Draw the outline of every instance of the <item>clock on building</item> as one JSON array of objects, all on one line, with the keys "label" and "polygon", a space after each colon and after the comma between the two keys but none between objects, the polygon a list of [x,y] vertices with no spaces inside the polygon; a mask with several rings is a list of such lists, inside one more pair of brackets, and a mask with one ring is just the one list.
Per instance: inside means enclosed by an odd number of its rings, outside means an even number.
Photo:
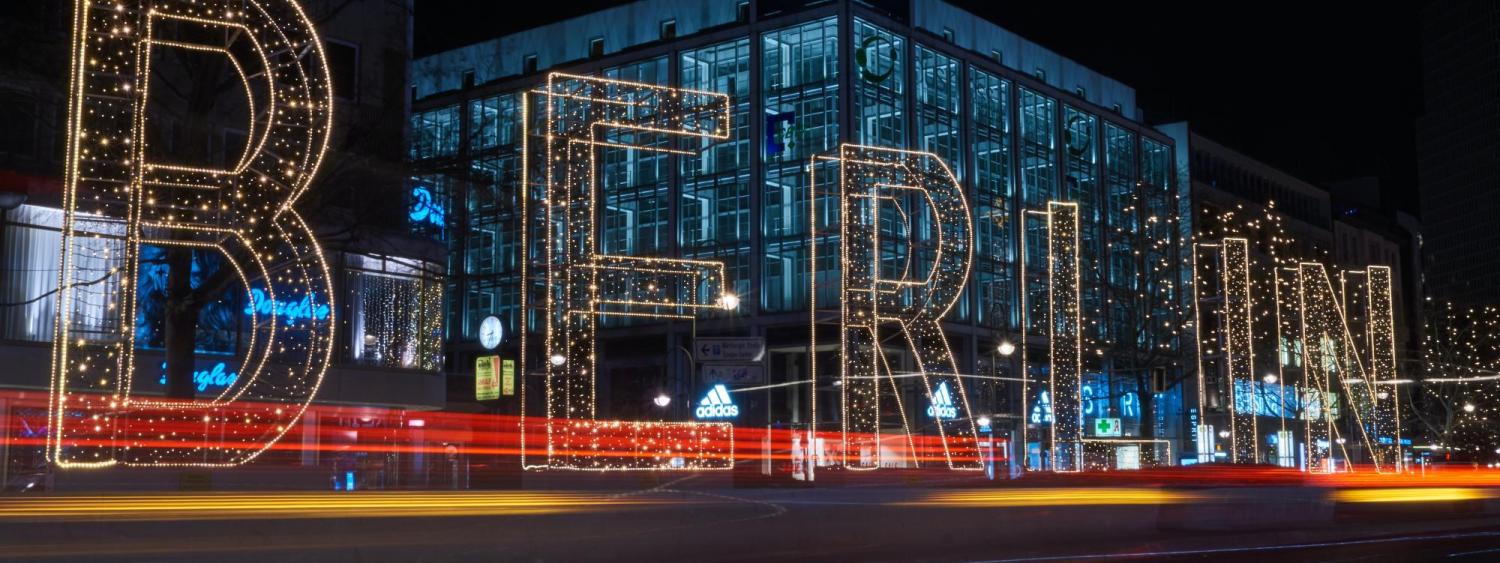
[{"label": "clock on building", "polygon": [[482,346],[488,350],[493,350],[500,344],[503,336],[503,326],[499,318],[492,315],[484,319],[479,328],[479,340]]}]

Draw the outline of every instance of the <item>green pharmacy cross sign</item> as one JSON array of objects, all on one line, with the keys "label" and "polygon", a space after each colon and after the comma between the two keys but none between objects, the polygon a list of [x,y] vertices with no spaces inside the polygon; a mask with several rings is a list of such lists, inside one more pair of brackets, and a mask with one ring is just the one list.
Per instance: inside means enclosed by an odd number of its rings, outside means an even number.
[{"label": "green pharmacy cross sign", "polygon": [[1096,418],[1094,424],[1094,435],[1097,437],[1120,437],[1122,434],[1122,426],[1120,418]]}]

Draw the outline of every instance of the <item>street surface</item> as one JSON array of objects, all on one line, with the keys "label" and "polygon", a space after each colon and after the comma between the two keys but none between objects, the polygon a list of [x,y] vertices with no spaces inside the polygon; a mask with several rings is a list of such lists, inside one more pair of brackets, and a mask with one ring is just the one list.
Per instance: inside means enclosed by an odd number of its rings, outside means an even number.
[{"label": "street surface", "polygon": [[1500,490],[1487,488],[1337,489],[1274,486],[1171,488],[1144,486],[952,486],[735,489],[711,478],[669,477],[650,487],[628,489],[414,492],[162,493],[61,494],[0,497],[0,561],[64,561],[366,562],[377,561],[768,561],[1026,561],[1119,559],[1269,561],[1500,560]]}]

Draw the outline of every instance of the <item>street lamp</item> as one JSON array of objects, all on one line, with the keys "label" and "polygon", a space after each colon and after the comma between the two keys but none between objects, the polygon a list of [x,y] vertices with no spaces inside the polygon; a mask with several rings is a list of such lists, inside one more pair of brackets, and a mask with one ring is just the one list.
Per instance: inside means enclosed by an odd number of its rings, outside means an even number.
[{"label": "street lamp", "polygon": [[1273,373],[1268,373],[1263,376],[1263,380],[1267,385],[1274,384],[1278,381],[1278,376]]},{"label": "street lamp", "polygon": [[1002,341],[997,348],[1000,355],[1008,357],[1014,353],[1016,348],[1015,345],[1008,341]]},{"label": "street lamp", "polygon": [[1477,407],[1471,403],[1465,403],[1462,408],[1465,413],[1471,413],[1475,411]]},{"label": "street lamp", "polygon": [[653,403],[658,407],[665,408],[669,405],[671,401],[671,397],[665,393],[660,393],[653,399]]},{"label": "street lamp", "polygon": [[561,354],[555,354],[550,357],[549,361],[552,365],[559,367],[566,363],[566,357]]},{"label": "street lamp", "polygon": [[740,298],[736,295],[732,293],[724,293],[719,299],[719,303],[720,307],[726,310],[735,310],[739,308],[740,302]]}]

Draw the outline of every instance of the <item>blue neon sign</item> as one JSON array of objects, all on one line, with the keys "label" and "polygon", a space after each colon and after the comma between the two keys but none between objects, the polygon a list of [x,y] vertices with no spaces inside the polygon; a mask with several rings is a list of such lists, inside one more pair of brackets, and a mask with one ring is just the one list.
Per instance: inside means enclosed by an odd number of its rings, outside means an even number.
[{"label": "blue neon sign", "polygon": [[429,223],[441,228],[445,226],[445,217],[443,209],[431,190],[425,186],[414,186],[411,192],[411,201],[409,209],[409,220],[415,224],[424,224]]},{"label": "blue neon sign", "polygon": [[[193,381],[198,392],[206,391],[210,387],[222,389],[231,385],[237,380],[237,373],[229,372],[225,362],[219,362],[208,370],[201,370],[193,372]],[[162,373],[159,380],[159,384],[166,385],[167,381],[166,369],[168,364],[162,361],[161,365]]]},{"label": "blue neon sign", "polygon": [[329,317],[330,309],[326,302],[315,302],[312,295],[303,296],[300,300],[295,301],[281,300],[272,300],[263,289],[255,288],[251,290],[251,302],[247,304],[243,312],[248,316],[257,314],[267,316],[283,318],[287,325],[292,325],[299,320],[325,320]]}]

